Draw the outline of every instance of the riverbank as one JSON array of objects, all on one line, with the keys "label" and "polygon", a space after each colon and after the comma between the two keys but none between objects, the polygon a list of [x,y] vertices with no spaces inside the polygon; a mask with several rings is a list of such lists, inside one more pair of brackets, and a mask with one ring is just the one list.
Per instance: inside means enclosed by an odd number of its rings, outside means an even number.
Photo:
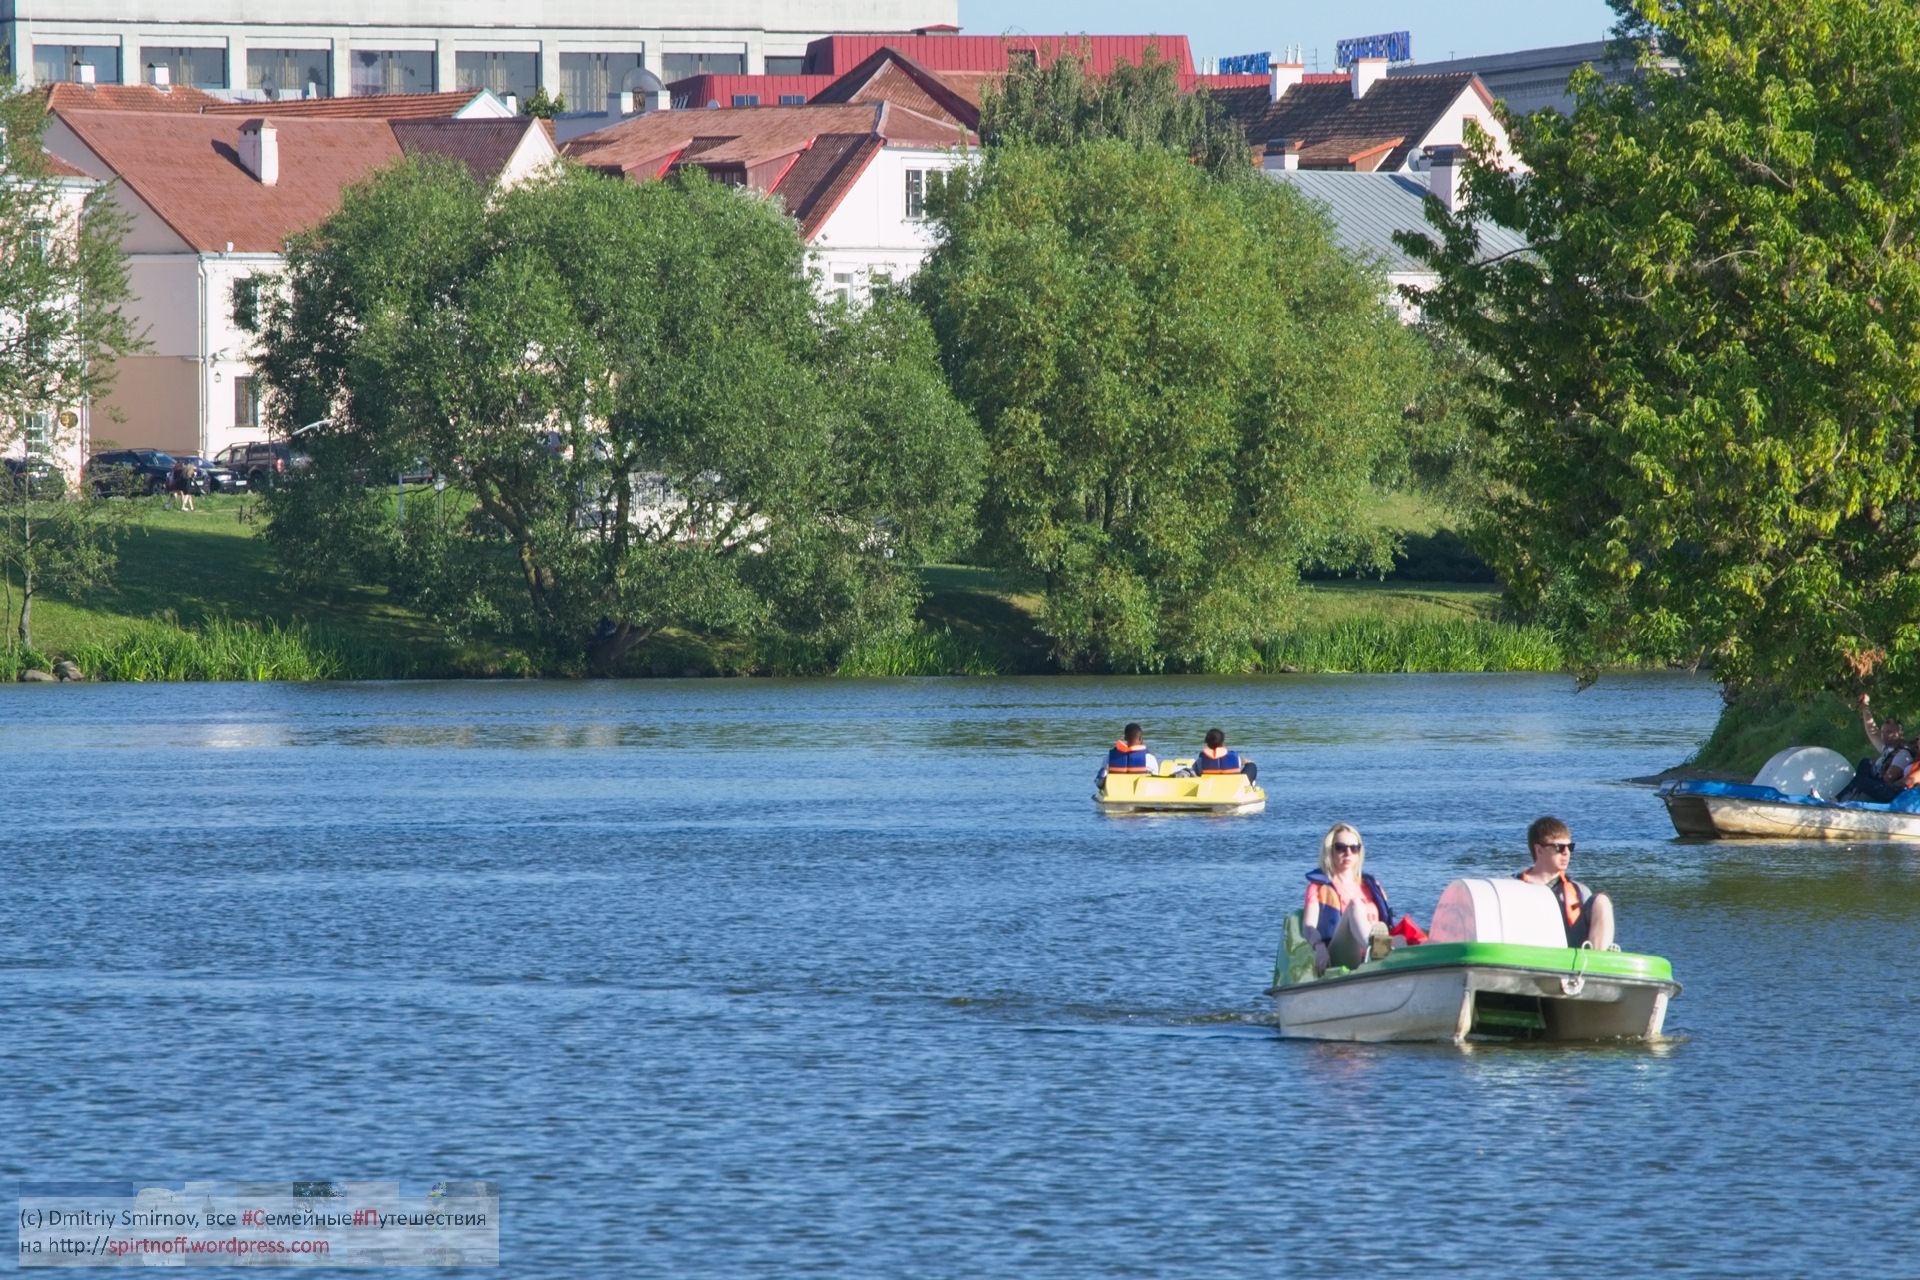
[{"label": "riverbank", "polygon": [[[573,673],[506,642],[452,642],[429,621],[375,588],[342,583],[321,591],[295,592],[284,583],[247,499],[212,496],[191,513],[150,506],[123,535],[114,587],[75,600],[46,592],[35,597],[33,654],[0,648],[0,680],[71,658],[92,678],[139,681],[518,676]],[[1297,627],[1247,657],[1248,672],[1336,673],[1550,671],[1561,667],[1559,649],[1544,631],[1504,620],[1497,591],[1488,584],[1337,582],[1306,583]],[[839,675],[1042,674],[1056,671],[1036,622],[1041,600],[988,569],[944,565],[923,571],[926,590],[915,633],[857,649],[838,665]],[[623,674],[642,676],[786,674],[817,669],[817,660],[734,641],[671,633],[632,654]],[[20,604],[15,590],[6,635]]]}]

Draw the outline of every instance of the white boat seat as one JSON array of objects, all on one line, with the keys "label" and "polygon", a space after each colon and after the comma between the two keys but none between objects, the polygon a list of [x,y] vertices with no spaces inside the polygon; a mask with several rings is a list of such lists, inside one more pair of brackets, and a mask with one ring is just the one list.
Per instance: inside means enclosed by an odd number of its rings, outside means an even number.
[{"label": "white boat seat", "polygon": [[1460,879],[1447,884],[1434,911],[1428,940],[1432,943],[1461,942],[1500,943],[1565,949],[1568,940],[1556,897],[1548,887],[1518,880]]}]

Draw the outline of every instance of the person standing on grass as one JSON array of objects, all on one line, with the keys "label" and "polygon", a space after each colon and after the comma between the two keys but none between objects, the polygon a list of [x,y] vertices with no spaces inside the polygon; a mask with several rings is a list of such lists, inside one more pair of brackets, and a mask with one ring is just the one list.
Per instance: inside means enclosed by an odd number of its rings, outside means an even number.
[{"label": "person standing on grass", "polygon": [[1619,950],[1614,941],[1614,916],[1610,898],[1572,880],[1567,873],[1575,846],[1569,827],[1557,817],[1543,816],[1529,826],[1528,839],[1533,859],[1532,866],[1516,874],[1515,878],[1527,883],[1543,885],[1552,892],[1558,904],[1570,949],[1589,945],[1595,950]]},{"label": "person standing on grass", "polygon": [[192,492],[193,472],[183,460],[176,460],[168,474],[169,502],[170,507],[172,493],[178,493],[181,511],[195,511]]}]

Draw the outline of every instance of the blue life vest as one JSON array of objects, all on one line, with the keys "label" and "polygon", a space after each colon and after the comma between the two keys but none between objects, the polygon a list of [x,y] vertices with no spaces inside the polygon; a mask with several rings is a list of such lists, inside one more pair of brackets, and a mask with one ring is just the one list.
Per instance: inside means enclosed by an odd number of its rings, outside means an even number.
[{"label": "blue life vest", "polygon": [[[1310,943],[1316,935],[1322,943],[1330,943],[1343,910],[1339,893],[1325,872],[1317,868],[1306,874],[1307,881],[1317,888],[1318,901],[1323,909],[1318,912],[1316,921],[1306,929]],[[1362,889],[1371,900],[1379,914],[1381,923],[1391,928],[1394,920],[1387,898],[1378,881],[1369,873],[1361,872]]]},{"label": "blue life vest", "polygon": [[1243,771],[1243,764],[1235,751],[1224,746],[1219,748],[1202,748],[1196,763],[1197,772],[1202,775],[1221,774],[1236,774]]},{"label": "blue life vest", "polygon": [[1148,750],[1144,742],[1134,747],[1122,740],[1117,742],[1109,752],[1107,767],[1109,773],[1144,774],[1148,772],[1147,761]]}]

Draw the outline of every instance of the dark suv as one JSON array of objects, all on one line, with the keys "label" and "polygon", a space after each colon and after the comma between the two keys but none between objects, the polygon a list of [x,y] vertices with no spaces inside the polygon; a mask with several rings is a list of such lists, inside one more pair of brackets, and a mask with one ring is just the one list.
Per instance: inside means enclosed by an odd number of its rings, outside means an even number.
[{"label": "dark suv", "polygon": [[279,476],[311,466],[311,458],[279,442],[250,442],[229,447],[215,456],[214,463],[245,479],[249,488],[269,487]]},{"label": "dark suv", "polygon": [[169,454],[153,449],[133,449],[104,452],[93,456],[87,467],[88,478],[98,495],[138,493],[153,494],[164,492],[176,460]]},{"label": "dark suv", "polygon": [[0,458],[4,479],[15,488],[35,497],[59,497],[65,492],[65,481],[60,471],[42,458]]}]

